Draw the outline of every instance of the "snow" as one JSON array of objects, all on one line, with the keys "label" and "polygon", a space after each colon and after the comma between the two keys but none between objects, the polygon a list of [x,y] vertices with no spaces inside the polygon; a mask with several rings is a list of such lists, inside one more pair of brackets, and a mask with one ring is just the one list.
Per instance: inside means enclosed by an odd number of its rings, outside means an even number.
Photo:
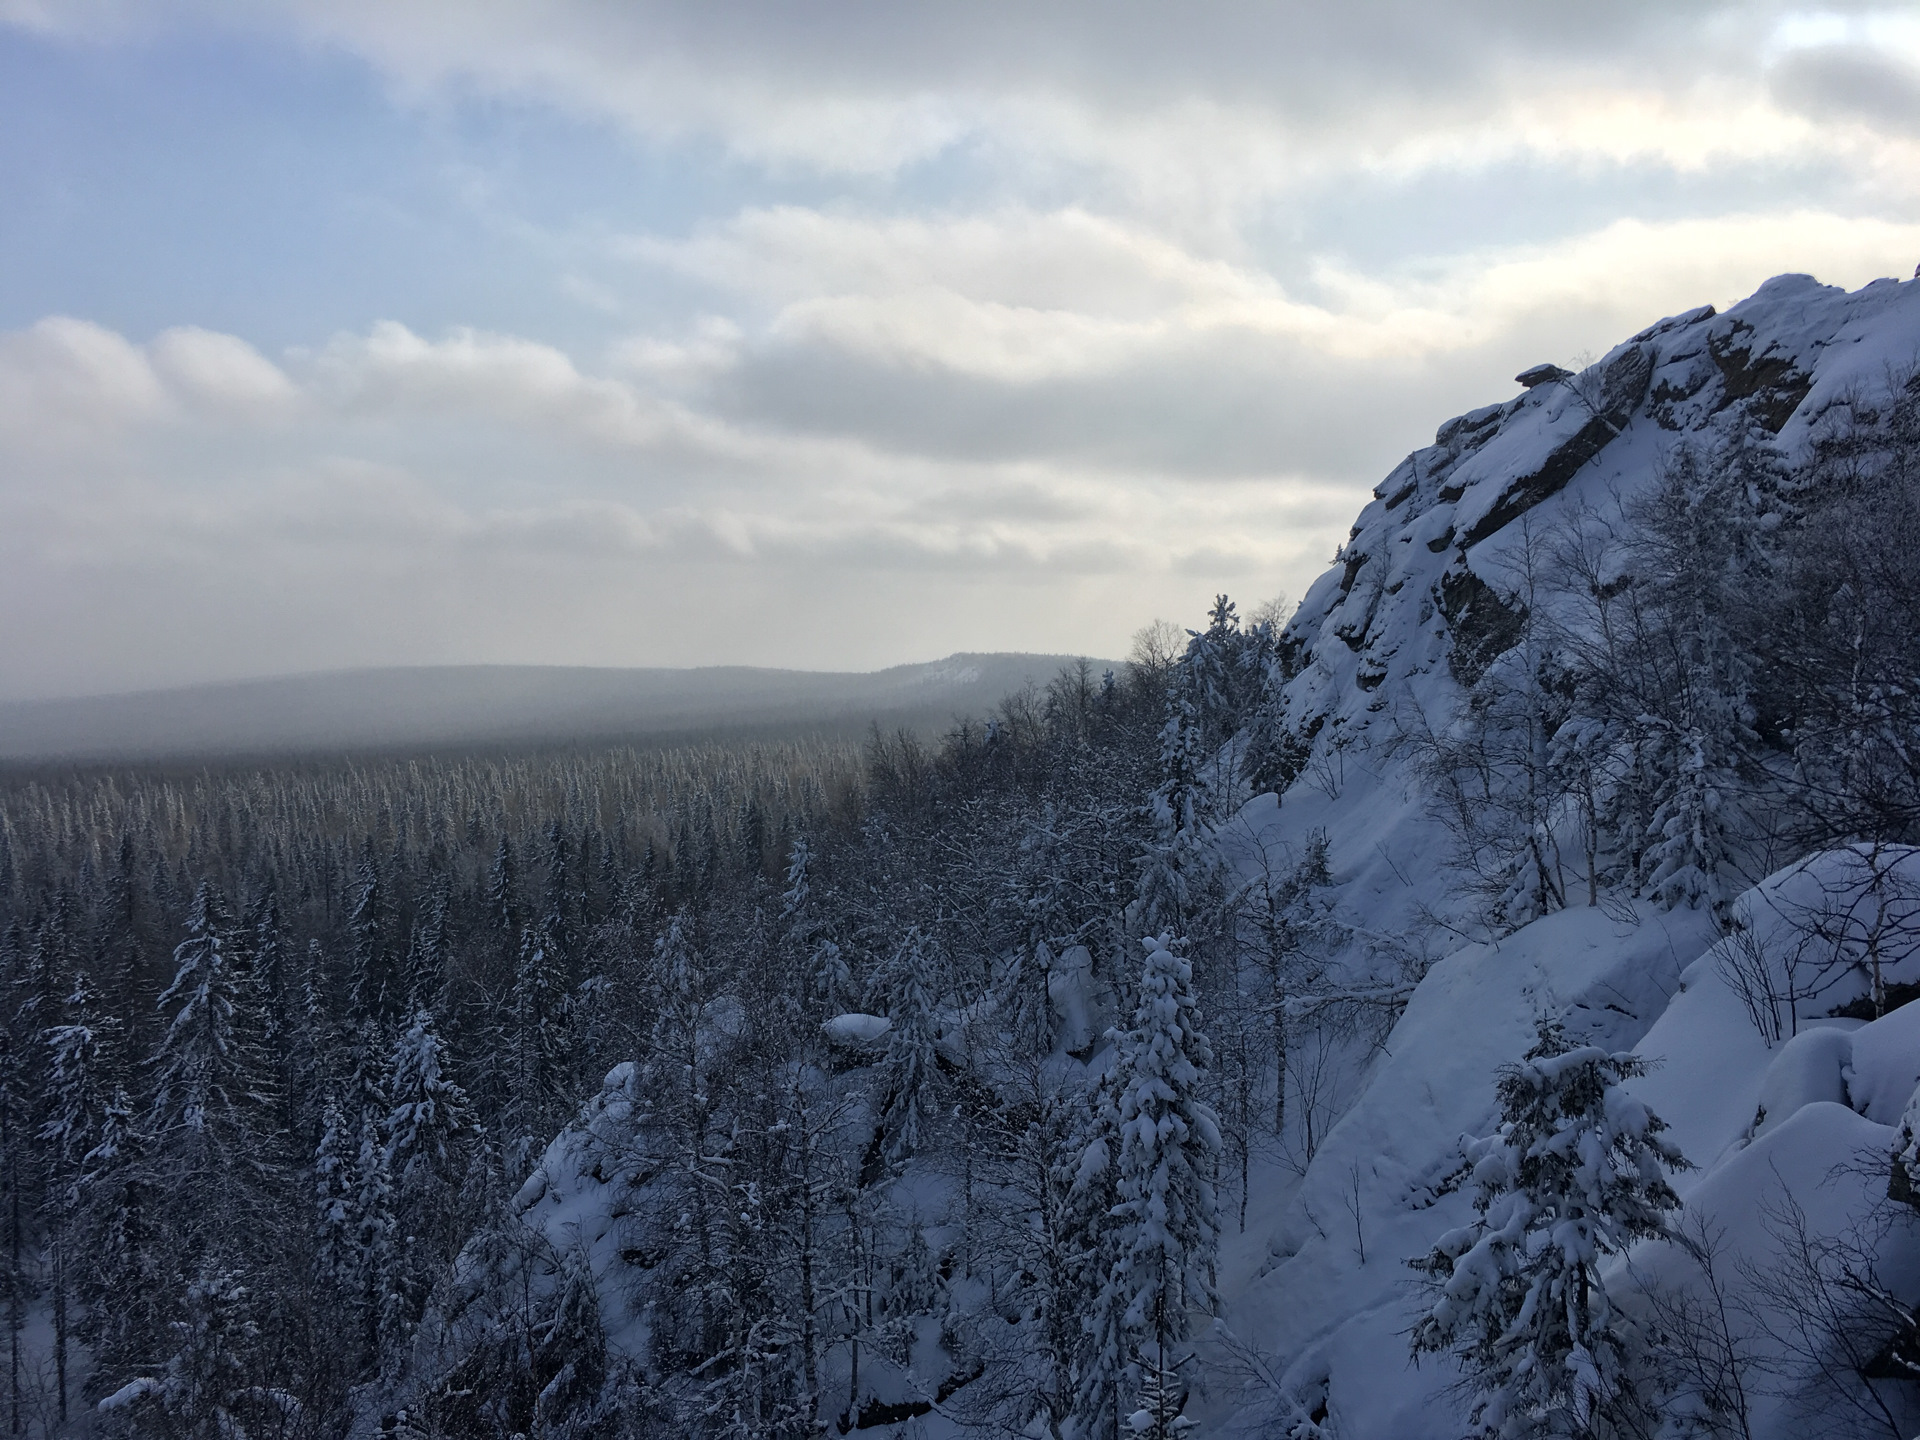
[{"label": "snow", "polygon": [[1886,1126],[1897,1126],[1909,1101],[1920,1087],[1920,1005],[1908,1004],[1851,1033],[1850,1068],[1846,1077],[1848,1099],[1853,1107],[1868,1118]]},{"label": "snow", "polygon": [[852,1047],[872,1045],[882,1039],[892,1027],[892,1022],[887,1017],[857,1013],[848,1013],[833,1017],[823,1023],[822,1028],[827,1037],[836,1043]]}]

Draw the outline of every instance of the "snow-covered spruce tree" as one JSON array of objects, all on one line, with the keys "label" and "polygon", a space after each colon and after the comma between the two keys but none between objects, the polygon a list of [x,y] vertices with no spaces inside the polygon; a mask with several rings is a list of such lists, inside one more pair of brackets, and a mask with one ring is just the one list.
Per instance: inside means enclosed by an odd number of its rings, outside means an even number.
[{"label": "snow-covered spruce tree", "polygon": [[1181,663],[1202,729],[1203,742],[1216,750],[1242,728],[1259,700],[1274,639],[1271,625],[1265,623],[1243,629],[1231,598],[1218,593],[1205,631],[1192,632]]},{"label": "snow-covered spruce tree", "polygon": [[79,1333],[92,1349],[95,1364],[86,1389],[92,1397],[116,1388],[163,1350],[165,1308],[170,1278],[164,1273],[163,1246],[157,1229],[159,1204],[148,1142],[124,1086],[117,1086],[104,1106],[98,1139],[82,1161],[84,1260],[77,1273],[77,1289],[84,1306]]},{"label": "snow-covered spruce tree", "polygon": [[[22,1334],[31,1297],[32,1282],[28,1266],[29,1225],[35,1197],[39,1156],[32,1143],[33,1117],[38,1100],[32,1076],[36,1047],[32,1018],[9,1006],[11,1013],[0,1009],[0,1223],[5,1229],[3,1264],[0,1268],[0,1302],[4,1307],[9,1334],[7,1415],[16,1432],[22,1430]],[[16,984],[22,953],[18,931],[9,926],[5,978]]]},{"label": "snow-covered spruce tree", "polygon": [[421,1009],[443,1005],[447,972],[447,931],[450,899],[445,875],[435,878],[423,904],[421,916],[412,928],[403,969],[403,990],[406,1015],[414,1015]]},{"label": "snow-covered spruce tree", "polygon": [[811,842],[803,833],[793,840],[779,917],[785,942],[799,958],[807,979],[808,997],[833,1013],[847,1004],[854,994],[852,975],[844,953],[827,930],[814,889],[813,872],[815,862]]},{"label": "snow-covered spruce tree", "polygon": [[314,1261],[316,1283],[323,1299],[341,1307],[355,1290],[356,1247],[352,1215],[356,1185],[353,1172],[351,1132],[338,1102],[330,1096],[322,1106],[322,1132],[312,1163],[315,1238]]},{"label": "snow-covered spruce tree", "polygon": [[391,903],[372,841],[368,836],[356,869],[352,899],[347,924],[350,946],[350,1007],[355,1019],[387,1022],[401,999],[389,935]]},{"label": "snow-covered spruce tree", "polygon": [[1216,777],[1206,740],[1202,711],[1192,672],[1183,664],[1174,667],[1168,697],[1168,715],[1160,737],[1160,779],[1147,804],[1153,835],[1143,854],[1135,903],[1135,924],[1150,932],[1188,930],[1204,894],[1212,853],[1209,843],[1216,809]]},{"label": "snow-covered spruce tree", "polygon": [[99,1143],[117,1076],[113,1018],[102,1013],[100,996],[84,973],[75,975],[60,1023],[49,1028],[45,1035],[50,1054],[46,1115],[38,1137],[49,1145],[46,1205],[48,1247],[50,1252],[58,1405],[64,1424],[67,1406],[67,1355],[70,1321],[68,1302],[78,1280],[77,1270],[86,1269],[87,1157]]},{"label": "snow-covered spruce tree", "polygon": [[1216,1119],[1200,1096],[1212,1052],[1200,1027],[1190,965],[1168,936],[1145,939],[1145,957],[1133,1027],[1111,1034],[1117,1045],[1117,1141],[1112,1266],[1096,1313],[1118,1308],[1127,1346],[1124,1361],[1139,1378],[1159,1377],[1151,1408],[1137,1402],[1130,1415],[1135,1433],[1166,1440],[1178,1410],[1163,1391],[1166,1378],[1177,1367],[1193,1314],[1213,1309],[1213,1266],[1219,1226],[1213,1176],[1223,1147]]},{"label": "snow-covered spruce tree", "polygon": [[1620,1087],[1647,1070],[1633,1054],[1569,1046],[1558,1023],[1547,1022],[1521,1063],[1504,1068],[1497,1083],[1502,1122],[1494,1134],[1467,1143],[1465,1172],[1477,1186],[1475,1222],[1442,1235],[1431,1253],[1408,1263],[1431,1280],[1435,1298],[1412,1332],[1413,1355],[1450,1352],[1474,1389],[1471,1422],[1489,1440],[1614,1434],[1643,1418],[1647,1400],[1632,1387],[1628,1373],[1634,1339],[1629,1322],[1615,1310],[1599,1274],[1601,1261],[1641,1239],[1663,1235],[1680,1203],[1663,1171],[1687,1165],[1674,1144],[1662,1138],[1665,1123]]},{"label": "snow-covered spruce tree", "polygon": [[929,969],[933,962],[932,952],[918,927],[912,927],[897,949],[890,965],[892,998],[885,1069],[887,1091],[882,1126],[888,1159],[904,1162],[920,1148],[932,1109],[932,1089],[936,1076],[936,1037]]},{"label": "snow-covered spruce tree", "polygon": [[1084,1440],[1115,1440],[1120,1435],[1124,1409],[1133,1405],[1129,1390],[1129,1337],[1125,1319],[1130,1297],[1112,1282],[1119,1237],[1111,1221],[1117,1199],[1115,1158],[1119,1147],[1116,1078],[1110,1074],[1089,1093],[1069,1155],[1071,1164],[1061,1238],[1067,1275],[1077,1294],[1095,1296],[1093,1304],[1084,1308],[1080,1318],[1081,1334],[1074,1349],[1072,1372],[1074,1434]]},{"label": "snow-covered spruce tree", "polygon": [[1920,579],[1910,557],[1920,550],[1920,370],[1913,372],[1884,406],[1848,408],[1849,419],[1818,441],[1802,503],[1805,519],[1781,557],[1784,580],[1768,611],[1772,685],[1762,690],[1762,729],[1776,715],[1798,765],[1792,791],[1803,841],[1817,845],[1840,839],[1920,840],[1920,629],[1911,622],[1920,604]]},{"label": "snow-covered spruce tree", "polygon": [[518,862],[511,838],[503,831],[488,871],[486,886],[486,914],[489,925],[510,942],[517,935],[521,921]]},{"label": "snow-covered spruce tree", "polygon": [[430,1011],[422,1007],[395,1045],[386,1089],[391,1107],[386,1120],[384,1162],[393,1191],[395,1247],[389,1303],[382,1334],[388,1344],[402,1343],[418,1321],[435,1278],[454,1255],[471,1214],[456,1189],[464,1170],[464,1152],[474,1128],[465,1092],[446,1075],[447,1056]]},{"label": "snow-covered spruce tree", "polygon": [[364,1358],[369,1364],[377,1361],[396,1332],[405,1301],[398,1284],[392,1178],[388,1166],[384,1127],[386,1112],[384,1086],[370,1085],[362,1090],[353,1177],[356,1184],[351,1207],[354,1280],[356,1284],[358,1318]]},{"label": "snow-covered spruce tree", "polygon": [[175,950],[175,979],[158,999],[159,1008],[171,1017],[152,1062],[153,1094],[148,1121],[176,1262],[196,1270],[205,1255],[218,1255],[226,1265],[271,1245],[272,1189],[282,1177],[273,1143],[275,1109],[266,1061],[253,1044],[238,1002],[244,983],[233,967],[228,938],[231,918],[219,893],[207,882],[200,883],[187,916],[188,937]]},{"label": "snow-covered spruce tree", "polygon": [[109,1423],[125,1417],[136,1435],[198,1440],[244,1440],[263,1420],[289,1424],[300,1413],[297,1401],[283,1391],[250,1383],[250,1359],[259,1337],[259,1324],[251,1317],[252,1300],[236,1273],[208,1270],[197,1275],[184,1292],[181,1318],[172,1324],[176,1347],[159,1373],[134,1380],[101,1401],[99,1408]]},{"label": "snow-covered spruce tree", "polygon": [[509,1002],[503,1048],[510,1088],[504,1119],[507,1131],[503,1138],[512,1167],[521,1174],[531,1167],[537,1150],[563,1121],[568,1104],[571,1044],[568,988],[560,944],[545,923],[523,929]]},{"label": "snow-covered spruce tree", "polygon": [[617,1419],[603,1399],[608,1373],[608,1354],[593,1275],[584,1254],[569,1253],[558,1261],[550,1312],[540,1320],[533,1339],[531,1363],[540,1388],[534,1403],[534,1433],[552,1440],[597,1440],[617,1434]]}]

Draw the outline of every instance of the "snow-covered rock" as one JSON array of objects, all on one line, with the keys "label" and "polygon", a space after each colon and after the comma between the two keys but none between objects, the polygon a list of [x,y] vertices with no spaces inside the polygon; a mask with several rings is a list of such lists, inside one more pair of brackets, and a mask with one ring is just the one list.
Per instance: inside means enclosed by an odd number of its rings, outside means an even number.
[{"label": "snow-covered rock", "polygon": [[858,1013],[846,1013],[831,1018],[822,1023],[822,1030],[831,1042],[851,1048],[860,1048],[873,1045],[881,1041],[892,1027],[892,1022],[887,1017]]}]

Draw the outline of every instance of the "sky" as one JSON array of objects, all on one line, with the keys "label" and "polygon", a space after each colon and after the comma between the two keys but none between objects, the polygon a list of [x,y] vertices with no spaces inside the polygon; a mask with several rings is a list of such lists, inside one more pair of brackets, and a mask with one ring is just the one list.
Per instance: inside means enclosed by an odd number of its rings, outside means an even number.
[{"label": "sky", "polygon": [[1576,6],[1381,0],[1316,3],[783,0],[0,0],[0,700],[89,693],[352,666],[487,662],[866,669],[973,649],[1120,655],[1154,617],[1198,625],[1216,591],[1252,605],[1310,584],[1381,476],[1452,414],[1511,396],[1518,369],[1598,354],[1664,314],[1738,300],[1771,274],[1800,270],[1851,288],[1920,263],[1920,6],[1627,3]]}]

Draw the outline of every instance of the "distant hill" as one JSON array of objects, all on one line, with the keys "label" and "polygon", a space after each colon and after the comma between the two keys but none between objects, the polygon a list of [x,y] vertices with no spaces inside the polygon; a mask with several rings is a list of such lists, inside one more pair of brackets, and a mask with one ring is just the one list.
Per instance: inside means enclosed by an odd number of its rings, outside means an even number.
[{"label": "distant hill", "polygon": [[[982,714],[1031,681],[1043,685],[1076,657],[998,652],[961,655],[865,673],[820,672],[732,666],[684,669],[535,666],[463,666],[363,669],[82,698],[0,703],[0,760],[159,758],[444,745],[471,742],[557,742],[750,732],[791,733],[863,728],[872,720],[888,728],[937,729],[964,715]],[[1112,662],[1094,661],[1096,674]]]}]

